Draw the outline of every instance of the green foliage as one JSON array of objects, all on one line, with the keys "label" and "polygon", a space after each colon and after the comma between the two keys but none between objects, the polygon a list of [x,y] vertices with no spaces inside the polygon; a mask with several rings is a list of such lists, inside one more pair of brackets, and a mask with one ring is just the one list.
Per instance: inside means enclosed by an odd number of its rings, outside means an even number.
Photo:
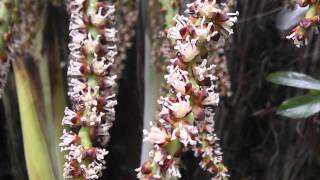
[{"label": "green foliage", "polygon": [[320,81],[313,78],[307,75],[301,73],[293,72],[287,71],[289,72],[279,72],[271,73],[267,78],[267,80],[273,83],[277,84],[282,85],[299,88],[305,89],[320,90]]},{"label": "green foliage", "polygon": [[320,110],[320,94],[318,90],[320,90],[320,81],[313,78],[307,75],[301,73],[293,72],[287,71],[289,72],[277,72],[270,74],[267,78],[267,80],[276,84],[305,89],[311,89],[310,93],[306,95],[294,97],[285,101],[280,105],[278,109],[277,114],[294,119],[307,118],[319,112]]},{"label": "green foliage", "polygon": [[319,112],[320,110],[320,95],[302,95],[304,96],[299,96],[289,99],[282,103],[278,109],[278,110],[277,114],[294,119],[306,118],[311,116]]}]

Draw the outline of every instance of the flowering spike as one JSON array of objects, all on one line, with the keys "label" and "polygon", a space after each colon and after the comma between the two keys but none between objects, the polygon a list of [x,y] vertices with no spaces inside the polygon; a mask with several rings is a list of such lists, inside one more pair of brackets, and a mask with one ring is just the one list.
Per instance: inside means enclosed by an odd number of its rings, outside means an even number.
[{"label": "flowering spike", "polygon": [[188,9],[185,16],[174,16],[175,26],[168,29],[168,36],[174,43],[174,51],[176,56],[170,60],[170,63],[167,68],[168,73],[165,77],[167,86],[170,86],[170,90],[165,96],[160,98],[158,102],[161,106],[161,110],[158,115],[158,121],[155,123],[151,123],[151,131],[144,130],[145,140],[153,143],[153,147],[149,154],[150,159],[143,163],[141,167],[136,169],[138,178],[145,180],[177,177],[181,177],[179,170],[179,157],[182,152],[188,150],[193,150],[196,156],[201,158],[200,166],[211,174],[213,179],[217,180],[228,179],[227,169],[222,162],[222,154],[219,143],[214,130],[214,114],[219,102],[219,95],[216,91],[215,81],[218,79],[213,74],[215,70],[215,65],[211,65],[207,60],[212,55],[211,50],[219,41],[224,41],[233,33],[232,26],[236,22],[238,13],[227,13],[223,7],[227,4],[212,0],[197,0],[192,3],[187,5]]},{"label": "flowering spike", "polygon": [[114,121],[115,115],[114,107],[117,103],[113,89],[116,85],[115,80],[116,76],[112,74],[111,69],[117,52],[116,39],[116,31],[113,26],[115,7],[109,3],[92,0],[68,0],[71,15],[69,28],[70,30],[71,41],[69,45],[70,53],[70,58],[68,70],[69,86],[69,90],[68,95],[72,101],[73,109],[66,108],[62,124],[68,126],[70,130],[65,130],[61,140],[60,146],[62,151],[67,151],[64,173],[64,178],[73,178],[98,179],[101,175],[102,171],[105,167],[105,163],[104,156],[109,153],[103,148],[109,140],[109,135],[108,131]]}]

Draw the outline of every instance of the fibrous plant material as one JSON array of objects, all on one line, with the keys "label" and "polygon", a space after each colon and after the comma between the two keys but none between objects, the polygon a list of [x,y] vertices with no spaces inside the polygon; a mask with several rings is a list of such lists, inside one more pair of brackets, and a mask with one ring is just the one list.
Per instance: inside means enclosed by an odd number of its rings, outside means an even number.
[{"label": "fibrous plant material", "polygon": [[229,37],[233,32],[232,27],[236,21],[238,13],[227,13],[222,8],[227,4],[218,2],[214,0],[197,0],[187,6],[186,16],[176,15],[174,19],[176,25],[168,30],[168,37],[174,41],[174,48],[176,57],[170,60],[170,64],[166,67],[169,74],[165,75],[166,84],[171,87],[168,93],[162,97],[158,101],[162,108],[158,115],[158,121],[151,124],[151,128],[150,132],[144,129],[145,139],[153,144],[153,149],[149,152],[150,159],[143,163],[141,167],[137,169],[138,173],[138,177],[145,180],[150,179],[163,179],[173,177],[181,177],[179,170],[179,158],[182,152],[189,150],[194,151],[195,155],[201,159],[200,166],[211,174],[213,179],[227,179],[227,169],[222,162],[222,154],[219,143],[219,139],[216,136],[214,126],[214,114],[219,101],[219,95],[216,91],[216,86],[215,82],[217,78],[212,74],[215,67],[214,65],[209,65],[207,60],[210,53],[210,47],[219,41]]},{"label": "fibrous plant material", "polygon": [[299,25],[292,29],[292,30],[291,34],[287,36],[287,39],[292,39],[297,47],[300,47],[308,44],[308,42],[314,33],[318,33],[319,29],[320,19],[320,2],[317,0],[298,0],[298,2],[299,6],[303,7],[307,7],[308,5],[308,10],[304,18],[300,21]]},{"label": "fibrous plant material", "polygon": [[66,108],[62,124],[70,127],[69,130],[65,130],[63,136],[61,137],[62,141],[60,145],[62,151],[67,151],[68,153],[65,157],[66,161],[64,171],[64,178],[70,178],[98,179],[101,175],[101,171],[105,168],[105,162],[104,157],[108,152],[103,148],[107,143],[109,139],[109,135],[108,131],[114,121],[115,115],[114,107],[117,103],[114,90],[116,75],[112,74],[110,69],[114,62],[114,58],[117,53],[116,38],[116,31],[114,27],[114,16],[115,8],[112,4],[95,0],[68,0],[69,6],[71,11],[70,28],[71,43],[69,44],[70,54],[70,60],[68,69],[69,85],[69,95],[73,105],[72,109]]},{"label": "fibrous plant material", "polygon": [[7,79],[7,74],[9,70],[10,66],[10,61],[8,57],[8,53],[7,44],[9,43],[12,32],[12,28],[14,17],[15,19],[15,14],[17,10],[17,1],[7,0],[2,0],[0,3],[0,98],[1,98]]}]

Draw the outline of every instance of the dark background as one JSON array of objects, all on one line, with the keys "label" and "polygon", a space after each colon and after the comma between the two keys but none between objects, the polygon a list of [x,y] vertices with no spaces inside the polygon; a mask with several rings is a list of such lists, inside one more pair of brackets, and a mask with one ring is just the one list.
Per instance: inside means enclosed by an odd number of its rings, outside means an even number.
[{"label": "dark background", "polygon": [[[284,5],[282,0],[238,0],[237,8],[240,13],[239,22],[235,28],[234,42],[231,49],[227,52],[230,73],[232,82],[233,96],[229,98],[222,98],[216,119],[217,123],[216,128],[218,132],[224,153],[225,164],[229,167],[231,179],[240,180],[313,180],[320,179],[320,152],[318,115],[308,119],[294,120],[280,117],[275,114],[276,107],[285,99],[304,92],[300,90],[277,86],[265,81],[266,76],[271,72],[282,70],[291,70],[305,73],[319,78],[319,38],[313,38],[310,44],[304,48],[297,49],[291,41],[285,39],[286,32],[280,32],[275,26],[278,13]],[[133,38],[135,42],[133,47],[129,50],[123,77],[120,81],[120,92],[118,98],[117,117],[111,132],[111,140],[108,148],[111,152],[107,157],[108,168],[101,179],[118,180],[131,180],[136,179],[134,169],[138,167],[140,159],[143,104],[143,59],[141,55],[143,47],[143,26],[140,20],[137,29],[137,36]],[[0,179],[8,180],[13,179],[23,180],[27,178],[23,153],[22,139],[20,129],[18,113],[9,120],[4,119],[4,110],[1,102],[0,109]],[[186,153],[183,157],[183,180],[205,180],[210,178],[199,167],[192,153]],[[67,14],[63,8],[56,8],[48,6],[48,19],[53,21],[59,27],[59,32],[64,45],[67,41]],[[13,84],[9,83],[7,89],[10,89],[13,106],[16,101]],[[66,46],[62,45],[61,50],[65,55],[63,59],[67,60]],[[14,133],[8,130],[14,128]]]}]

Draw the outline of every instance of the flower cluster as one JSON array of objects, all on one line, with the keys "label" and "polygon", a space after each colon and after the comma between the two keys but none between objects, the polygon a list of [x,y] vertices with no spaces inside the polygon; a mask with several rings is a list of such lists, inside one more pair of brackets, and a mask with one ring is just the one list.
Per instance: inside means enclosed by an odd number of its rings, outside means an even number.
[{"label": "flower cluster", "polygon": [[[173,13],[169,11],[179,12],[182,8],[182,2],[178,1],[173,1],[171,4],[171,9],[157,1],[150,1],[150,7],[154,11],[150,12],[151,20],[151,43],[152,48],[151,49],[151,59],[161,73],[165,73],[167,64],[169,63],[167,59],[174,58],[175,54],[173,47],[173,42],[166,38],[167,32],[165,29],[171,26],[172,19],[168,20],[168,17]],[[208,60],[208,64],[215,64],[217,67],[217,71],[214,72],[218,79],[217,80],[218,90],[221,96],[231,96],[231,86],[229,73],[227,65],[227,59],[224,54],[229,44],[230,39],[226,40],[222,38],[217,42],[211,45]],[[235,8],[236,2],[235,0],[230,0],[225,3],[220,3],[220,9],[225,12],[229,12]],[[163,87],[164,92],[169,88]]]},{"label": "flower cluster", "polygon": [[292,29],[292,30],[291,34],[287,36],[287,39],[292,39],[297,47],[300,47],[304,45],[307,45],[310,38],[314,33],[318,33],[319,32],[320,18],[320,2],[317,0],[298,0],[298,2],[299,6],[304,7],[308,6],[309,8],[304,18],[300,21],[299,25]]},{"label": "flower cluster", "polygon": [[14,13],[15,15],[14,9],[16,5],[17,2],[13,2],[9,0],[4,0],[0,2],[0,12],[3,12],[0,16],[0,68],[0,98],[2,96],[7,79],[7,75],[10,67],[10,58],[8,58],[8,45],[10,41],[10,38],[12,34],[12,29],[14,18]]},{"label": "flower cluster", "polygon": [[219,139],[216,137],[214,127],[214,114],[219,102],[219,95],[216,91],[216,87],[215,82],[218,78],[212,74],[215,69],[215,65],[210,65],[207,60],[211,46],[221,40],[229,37],[233,32],[232,27],[236,21],[238,13],[229,13],[220,8],[226,4],[213,0],[197,0],[187,6],[186,16],[175,15],[174,20],[176,25],[168,30],[168,37],[174,41],[174,49],[176,56],[170,60],[170,64],[166,67],[169,74],[165,75],[166,84],[171,87],[169,92],[157,101],[161,106],[161,110],[158,115],[158,119],[156,123],[151,123],[151,127],[150,132],[144,129],[145,140],[153,143],[153,147],[149,154],[150,159],[143,163],[141,167],[137,169],[138,177],[145,180],[154,179],[161,179],[164,177],[181,177],[179,170],[179,157],[182,152],[188,150],[193,150],[196,156],[201,158],[200,166],[211,174],[213,179],[224,179],[228,177],[226,168],[222,162],[222,153],[219,144]]},{"label": "flower cluster", "polygon": [[166,29],[172,26],[172,16],[178,12],[182,9],[182,4],[183,4],[182,0],[170,1],[166,1],[156,0],[154,1],[149,1],[149,8],[153,10],[149,12],[150,19],[150,23],[151,29],[150,27],[151,49],[151,62],[156,65],[158,71],[162,73],[166,72],[166,66],[169,62],[167,60],[175,56],[174,52],[172,50],[173,44],[170,40],[166,38]]},{"label": "flower cluster", "polygon": [[71,41],[69,45],[70,53],[70,58],[68,70],[69,86],[69,90],[68,95],[72,101],[73,109],[66,108],[62,124],[68,126],[70,130],[65,130],[61,138],[62,142],[60,144],[61,150],[68,152],[65,156],[66,161],[64,171],[64,178],[70,178],[98,179],[101,175],[101,172],[105,167],[104,157],[108,152],[103,148],[109,140],[109,135],[108,131],[111,126],[115,118],[115,112],[114,108],[117,103],[113,89],[115,86],[116,75],[112,74],[111,69],[114,62],[114,58],[117,53],[116,38],[117,31],[113,28],[115,7],[109,3],[86,0],[68,0],[71,15],[69,28],[70,30]]},{"label": "flower cluster", "polygon": [[[217,77],[217,81],[218,91],[220,95],[224,97],[228,97],[232,95],[230,76],[229,74],[227,56],[226,58],[225,51],[229,49],[231,44],[232,44],[232,40],[233,39],[230,38],[226,39],[222,39],[216,43],[211,46],[209,52],[210,50],[208,57],[208,63],[210,64],[214,64],[216,67],[214,71],[215,76]],[[220,7],[226,12],[231,12],[234,8],[235,10],[236,2],[235,0],[230,0],[225,2],[227,3],[223,6]]]}]

